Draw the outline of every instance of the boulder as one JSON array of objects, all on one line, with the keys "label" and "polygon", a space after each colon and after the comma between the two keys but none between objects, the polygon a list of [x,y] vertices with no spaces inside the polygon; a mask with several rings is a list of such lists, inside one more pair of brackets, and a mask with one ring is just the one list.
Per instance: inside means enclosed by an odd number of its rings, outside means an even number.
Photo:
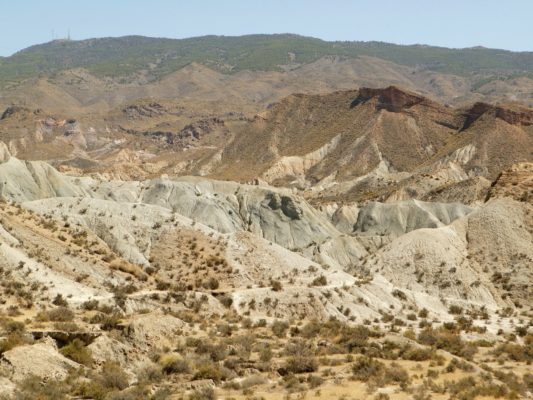
[{"label": "boulder", "polygon": [[135,316],[124,332],[133,343],[142,350],[147,350],[151,348],[155,348],[159,349],[165,347],[171,347],[175,345],[178,337],[181,336],[180,331],[187,326],[183,321],[170,315],[167,315],[159,311],[148,313]]},{"label": "boulder", "polygon": [[16,347],[2,354],[1,362],[3,369],[9,373],[12,381],[21,381],[30,376],[36,376],[44,380],[51,379],[61,380],[67,377],[69,370],[79,368],[79,364],[65,357],[59,353],[56,344],[53,339],[48,337],[34,344]]}]

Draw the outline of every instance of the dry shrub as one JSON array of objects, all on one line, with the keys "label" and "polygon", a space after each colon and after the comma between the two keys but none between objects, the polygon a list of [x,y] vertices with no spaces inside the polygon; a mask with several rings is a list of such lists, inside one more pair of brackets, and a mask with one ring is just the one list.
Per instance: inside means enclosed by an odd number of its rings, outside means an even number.
[{"label": "dry shrub", "polygon": [[109,263],[109,267],[114,270],[118,270],[122,272],[127,273],[134,276],[139,279],[145,280],[146,276],[141,267],[134,264],[128,262],[122,259],[115,259]]},{"label": "dry shrub", "polygon": [[111,389],[115,389],[122,390],[128,387],[128,378],[126,374],[122,368],[119,363],[112,361],[106,361],[102,367],[102,371],[100,375],[99,380],[104,387]]},{"label": "dry shrub", "polygon": [[410,381],[408,372],[398,364],[394,362],[388,367],[383,363],[370,357],[362,356],[357,359],[352,366],[352,372],[354,379],[367,382],[372,386],[381,387],[388,384],[397,384],[404,389],[406,388]]},{"label": "dry shrub", "polygon": [[318,368],[318,362],[315,356],[315,351],[313,345],[305,340],[300,339],[288,343],[285,348],[285,352],[288,356],[284,367],[279,371],[283,374],[315,372]]},{"label": "dry shrub", "polygon": [[179,356],[175,354],[165,354],[160,358],[159,363],[161,367],[163,372],[167,374],[185,374],[190,373],[190,367],[187,361],[183,359]]},{"label": "dry shrub", "polygon": [[86,347],[84,342],[77,338],[70,343],[59,350],[61,354],[70,359],[80,364],[88,366],[92,365],[93,361],[90,350]]},{"label": "dry shrub", "polygon": [[457,356],[470,360],[477,351],[477,347],[473,344],[469,343],[463,341],[458,333],[442,328],[436,329],[430,328],[426,328],[418,334],[418,341],[423,344],[435,347],[436,348],[445,350]]},{"label": "dry shrub", "polygon": [[52,309],[47,311],[46,314],[48,318],[48,320],[56,322],[69,322],[73,320],[75,315],[74,314],[71,310],[65,307],[57,307],[59,308]]}]

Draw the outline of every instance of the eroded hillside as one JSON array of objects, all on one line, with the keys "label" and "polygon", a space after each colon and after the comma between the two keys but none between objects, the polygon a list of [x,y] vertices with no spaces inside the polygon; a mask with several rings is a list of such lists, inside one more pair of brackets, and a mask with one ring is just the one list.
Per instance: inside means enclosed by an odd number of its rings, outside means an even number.
[{"label": "eroded hillside", "polygon": [[393,400],[529,398],[533,395],[533,275],[533,128],[531,54],[478,48],[457,50],[422,46],[400,46],[370,42],[329,42],[292,35],[253,35],[242,37],[208,37],[177,40],[134,37],[50,42],[0,59],[0,398],[22,400],[164,400],[355,399]]},{"label": "eroded hillside", "polygon": [[323,204],[315,208],[294,190],[191,177],[127,181],[65,175],[44,162],[18,160],[3,146],[0,168],[0,256],[4,336],[0,343],[3,394],[29,397],[42,390],[61,395],[103,398],[156,396],[202,398],[247,398],[253,393],[269,399],[312,390],[317,398],[331,398],[349,394],[360,399],[375,391],[397,399],[410,392],[444,398],[455,393],[479,393],[527,396],[530,377],[526,363],[530,361],[532,303],[533,207],[527,194],[530,175],[527,165],[515,166],[493,182],[488,198],[473,204],[402,201]]},{"label": "eroded hillside", "polygon": [[533,110],[516,104],[494,105],[480,102],[460,108],[450,107],[413,92],[392,86],[384,89],[364,88],[319,95],[295,94],[287,97],[259,113],[232,111],[231,102],[212,108],[213,103],[178,102],[169,100],[142,100],[111,110],[103,117],[95,115],[78,119],[63,115],[52,115],[44,111],[18,107],[7,108],[0,121],[0,130],[8,151],[21,159],[46,160],[63,171],[104,176],[116,179],[144,179],[162,176],[194,175],[243,182],[265,182],[274,186],[295,188],[314,204],[331,202],[394,201],[413,199],[448,202],[458,200],[469,205],[483,201],[488,194],[491,182],[502,172],[516,163],[530,161],[533,144]]}]

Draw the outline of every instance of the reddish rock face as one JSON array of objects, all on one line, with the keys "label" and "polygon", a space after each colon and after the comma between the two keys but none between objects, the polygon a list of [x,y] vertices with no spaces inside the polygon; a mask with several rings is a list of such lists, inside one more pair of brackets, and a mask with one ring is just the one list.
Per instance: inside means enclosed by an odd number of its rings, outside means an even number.
[{"label": "reddish rock face", "polygon": [[495,117],[505,121],[510,124],[515,125],[522,125],[526,126],[533,125],[533,110],[531,110],[520,108],[513,108],[502,106],[497,106],[481,102],[477,102],[464,114],[466,118],[464,128],[467,128],[485,113],[492,113]]},{"label": "reddish rock face", "polygon": [[533,111],[529,110],[514,110],[507,108],[500,107],[496,107],[496,117],[501,119],[511,124],[516,125],[533,125]]},{"label": "reddish rock face", "polygon": [[379,109],[385,109],[391,112],[399,112],[427,100],[423,97],[400,89],[394,86],[390,86],[384,89],[364,88],[359,89],[359,95],[352,105],[353,106],[368,101],[373,98],[377,99],[376,107]]}]

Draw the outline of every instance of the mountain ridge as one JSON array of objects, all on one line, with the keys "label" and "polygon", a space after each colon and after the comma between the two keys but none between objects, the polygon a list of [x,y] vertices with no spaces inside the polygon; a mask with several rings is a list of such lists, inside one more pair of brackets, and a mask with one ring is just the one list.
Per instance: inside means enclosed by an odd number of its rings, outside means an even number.
[{"label": "mountain ridge", "polygon": [[141,179],[166,174],[170,176],[189,175],[209,176],[218,179],[248,182],[259,179],[275,186],[289,186],[303,191],[313,199],[350,201],[393,198],[397,200],[429,196],[449,185],[466,185],[469,181],[478,201],[484,195],[477,191],[481,178],[493,181],[499,173],[515,163],[529,161],[533,140],[532,132],[533,110],[516,104],[493,104],[478,102],[462,107],[452,107],[398,86],[382,88],[363,88],[317,94],[295,93],[276,101],[260,112],[236,113],[230,109],[211,113],[192,111],[188,104],[167,100],[148,99],[127,103],[107,113],[78,117],[70,113],[52,114],[42,110],[12,106],[5,109],[0,124],[2,137],[9,149],[20,158],[48,160],[58,167],[89,173],[109,173],[117,179]]},{"label": "mountain ridge", "polygon": [[246,126],[224,150],[219,167],[215,169],[215,176],[238,180],[238,175],[250,174],[249,178],[260,177],[271,183],[283,186],[290,183],[307,187],[325,185],[330,178],[336,183],[355,181],[383,167],[387,172],[419,174],[427,168],[438,170],[448,163],[453,163],[455,168],[465,168],[464,174],[484,175],[492,179],[504,168],[508,168],[516,161],[528,161],[533,138],[529,123],[533,110],[512,105],[489,106],[479,103],[463,108],[448,107],[412,92],[392,86],[380,89],[368,88],[312,95],[297,94],[285,98],[271,107]]},{"label": "mountain ridge", "polygon": [[286,65],[295,67],[315,61],[324,56],[338,56],[350,59],[365,55],[379,58],[406,66],[462,75],[473,73],[530,74],[533,70],[533,52],[515,52],[506,50],[479,48],[454,49],[427,45],[402,45],[373,41],[366,42],[354,41],[330,41],[292,34],[259,34],[238,36],[220,36],[212,35],[180,39],[156,38],[137,35],[76,40],[57,40],[28,47],[0,60],[0,80],[4,81],[29,77],[44,73],[55,73],[68,68],[84,67],[100,76],[125,76],[147,70],[157,79],[194,62],[198,62],[224,73],[232,73],[246,69],[263,71],[282,70]]}]

